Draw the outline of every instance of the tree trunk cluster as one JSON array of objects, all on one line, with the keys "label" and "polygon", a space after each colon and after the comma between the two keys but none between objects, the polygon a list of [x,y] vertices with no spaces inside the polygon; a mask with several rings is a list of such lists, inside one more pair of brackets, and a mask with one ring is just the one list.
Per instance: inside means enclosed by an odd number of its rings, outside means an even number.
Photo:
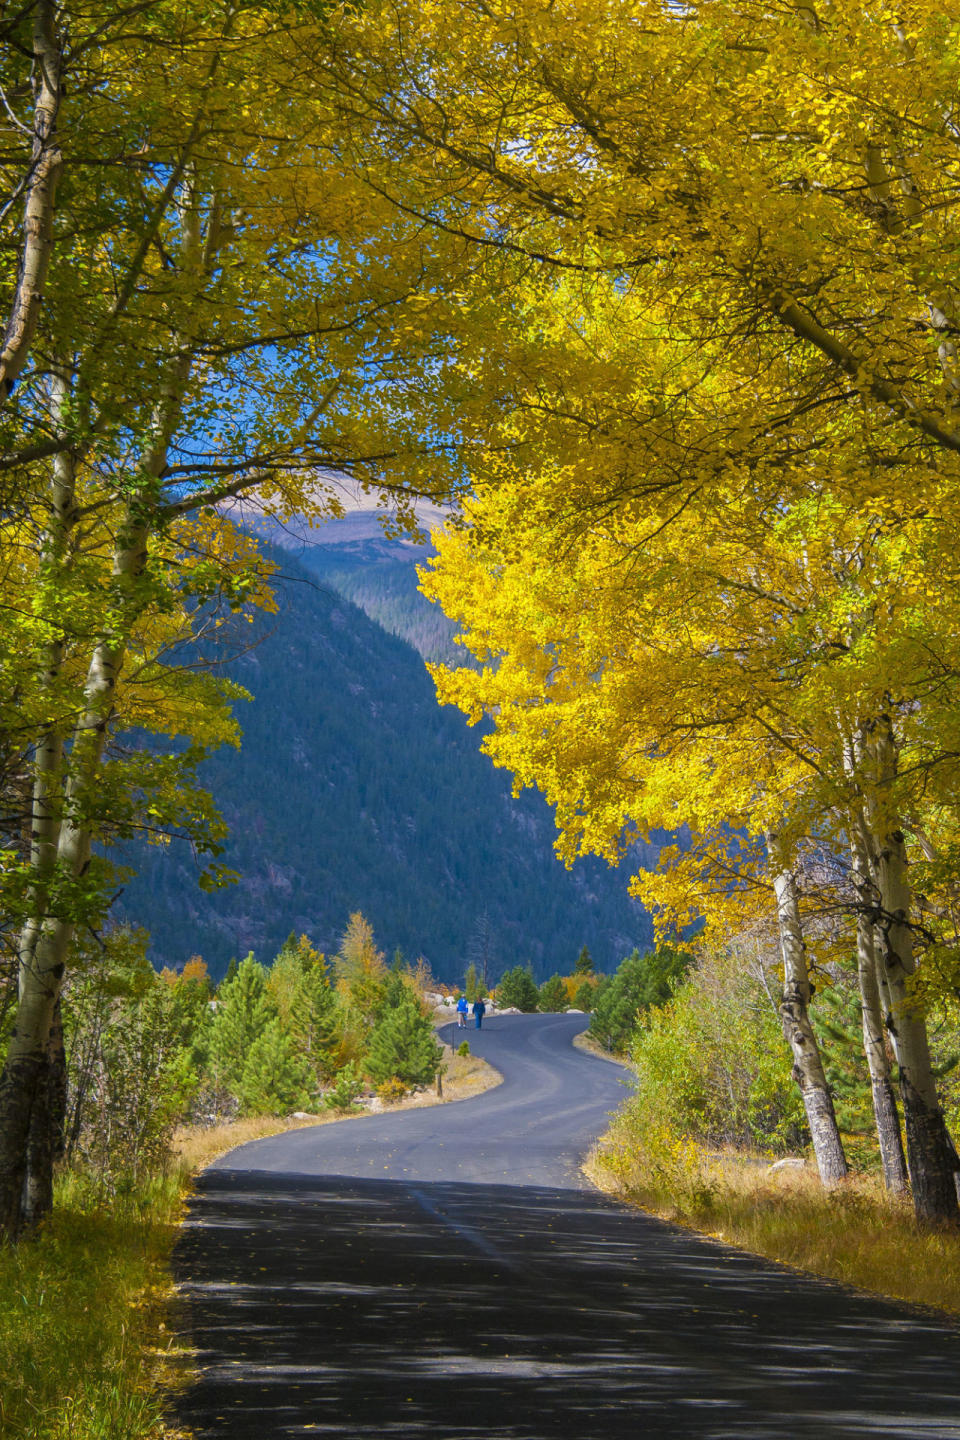
[{"label": "tree trunk cluster", "polygon": [[[896,774],[897,752],[891,726],[883,721],[862,735],[856,751],[856,768],[872,781],[850,824],[850,869],[856,896],[856,939],[864,1050],[870,1076],[874,1116],[885,1186],[895,1196],[911,1193],[917,1218],[926,1224],[960,1224],[960,1166],[938,1096],[925,1015],[909,984],[917,968],[906,845],[903,833],[876,797],[888,793]],[[809,1010],[811,996],[797,875],[785,862],[777,837],[770,835],[767,842],[773,876],[784,981],[780,1010],[784,1033],[794,1058],[794,1076],[802,1093],[819,1172],[825,1186],[835,1185],[847,1175],[847,1164],[833,1104]]]}]

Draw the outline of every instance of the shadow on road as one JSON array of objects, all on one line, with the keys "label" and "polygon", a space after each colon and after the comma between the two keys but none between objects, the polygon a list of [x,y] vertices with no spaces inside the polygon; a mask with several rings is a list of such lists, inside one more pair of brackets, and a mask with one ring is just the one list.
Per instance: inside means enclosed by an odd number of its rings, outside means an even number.
[{"label": "shadow on road", "polygon": [[202,1375],[176,1398],[177,1417],[203,1437],[396,1436],[497,1440],[656,1440],[755,1437],[960,1437],[960,1335],[935,1319],[802,1277],[623,1209],[593,1192],[489,1185],[313,1178],[217,1169],[204,1174],[176,1255],[184,1338],[196,1348]]}]

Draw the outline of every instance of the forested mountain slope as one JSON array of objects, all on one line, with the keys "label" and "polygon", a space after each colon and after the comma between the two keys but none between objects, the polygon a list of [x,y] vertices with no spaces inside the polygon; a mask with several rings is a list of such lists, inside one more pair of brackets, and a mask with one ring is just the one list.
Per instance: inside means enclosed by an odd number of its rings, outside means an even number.
[{"label": "forested mountain slope", "polygon": [[[358,510],[309,528],[296,518],[285,526],[274,520],[242,512],[237,515],[243,525],[266,541],[294,556],[310,572],[360,608],[389,633],[407,641],[426,659],[461,664],[468,660],[468,651],[454,643],[455,626],[438,606],[428,601],[418,590],[417,568],[436,552],[429,543],[415,544],[408,538],[391,538],[385,535],[377,511]],[[442,513],[425,506],[424,528],[443,522]]]},{"label": "forested mountain slope", "polygon": [[[509,780],[478,752],[478,737],[455,711],[438,707],[420,654],[314,576],[293,552],[274,550],[280,614],[257,622],[250,647],[225,667],[256,698],[238,709],[244,736],[241,754],[226,749],[206,762],[205,777],[232,829],[224,861],[242,875],[239,884],[209,895],[196,888],[197,867],[186,845],[140,849],[128,858],[142,873],[125,889],[117,911],[152,931],[155,963],[176,965],[198,952],[218,975],[234,954],[273,955],[291,930],[306,932],[322,950],[333,951],[351,911],[361,909],[373,925],[380,945],[426,956],[439,977],[455,980],[480,929],[486,929],[491,973],[530,959],[538,976],[569,967],[584,942],[604,968],[650,938],[649,918],[626,894],[626,875],[589,860],[567,873],[552,853],[552,816],[538,796],[510,797]],[[365,567],[356,553],[332,554],[325,564],[355,576]],[[389,541],[362,541],[363,546],[382,544],[386,570],[397,583],[403,578]],[[412,567],[419,553],[412,550],[406,564],[412,590]]]},{"label": "forested mountain slope", "polygon": [[[304,553],[302,561],[315,574],[346,598],[351,600],[389,633],[405,640],[425,659],[466,664],[470,653],[453,642],[455,627],[439,607],[430,603],[418,590],[415,560],[410,557],[408,548],[391,542],[372,539],[347,546],[312,548]],[[417,553],[416,560],[422,562],[431,551],[425,549]]]}]

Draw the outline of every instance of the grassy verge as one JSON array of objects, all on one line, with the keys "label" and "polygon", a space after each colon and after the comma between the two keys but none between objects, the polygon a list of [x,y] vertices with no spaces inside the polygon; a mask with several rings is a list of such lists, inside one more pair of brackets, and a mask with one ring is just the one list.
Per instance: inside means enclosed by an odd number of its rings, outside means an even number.
[{"label": "grassy verge", "polygon": [[[455,1049],[441,1041],[445,1069],[442,1081],[444,1102],[466,1099],[494,1087],[502,1081],[502,1077],[494,1068],[481,1058],[470,1054],[463,1056],[457,1054]],[[419,1096],[411,1097],[407,1104],[438,1104],[438,1097],[430,1091],[425,1091]],[[465,1039],[469,1047],[470,1035],[457,1035],[458,1047]]]},{"label": "grassy verge", "polygon": [[574,1036],[572,1042],[574,1047],[599,1058],[615,1062],[628,1070],[634,1070],[629,1057],[622,1055],[616,1055],[606,1049],[590,1035],[587,1029]]},{"label": "grassy verge", "polygon": [[888,1297],[960,1313],[960,1233],[921,1230],[913,1220],[912,1206],[889,1199],[877,1179],[856,1176],[830,1192],[824,1190],[809,1160],[803,1168],[772,1171],[762,1157],[707,1155],[689,1140],[669,1140],[663,1136],[637,1137],[628,1114],[618,1118],[585,1165],[586,1174],[603,1190],[658,1215],[782,1263]]},{"label": "grassy verge", "polygon": [[0,1435],[31,1440],[151,1440],[164,1434],[158,1387],[170,1344],[163,1318],[169,1284],[167,1264],[180,1210],[179,1178],[171,1173],[135,1197],[115,1198],[107,1208],[75,1176],[60,1179],[56,1210],[36,1241],[0,1251]]},{"label": "grassy verge", "polygon": [[[164,1420],[162,1390],[183,1375],[183,1353],[166,1327],[167,1306],[172,1293],[170,1257],[193,1175],[237,1145],[291,1128],[335,1121],[340,1117],[328,1112],[311,1118],[250,1118],[211,1128],[185,1127],[176,1135],[174,1161],[166,1175],[148,1181],[132,1193],[104,1199],[81,1174],[67,1173],[58,1179],[55,1211],[37,1238],[14,1249],[0,1249],[0,1436],[5,1440],[173,1440],[177,1433]],[[443,1101],[467,1098],[499,1082],[499,1074],[480,1059],[447,1053]],[[441,1103],[435,1092],[422,1092],[386,1108],[399,1109]]]}]

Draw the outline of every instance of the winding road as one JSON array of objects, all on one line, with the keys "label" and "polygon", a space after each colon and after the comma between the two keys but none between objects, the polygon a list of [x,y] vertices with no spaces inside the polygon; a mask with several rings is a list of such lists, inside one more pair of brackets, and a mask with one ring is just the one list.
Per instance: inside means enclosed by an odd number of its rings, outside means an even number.
[{"label": "winding road", "polygon": [[881,1437],[885,1440],[960,1440],[960,1332],[937,1318],[805,1277],[627,1209],[591,1190],[579,1172],[579,1159],[624,1097],[624,1072],[571,1046],[582,1016],[495,1016],[467,1038],[505,1077],[502,1085],[469,1101],[290,1132],[236,1149],[204,1172],[176,1253],[183,1337],[196,1351],[199,1379],[174,1398],[178,1421],[202,1438],[260,1440],[294,1436],[427,1437],[431,1440],[732,1440]]}]

